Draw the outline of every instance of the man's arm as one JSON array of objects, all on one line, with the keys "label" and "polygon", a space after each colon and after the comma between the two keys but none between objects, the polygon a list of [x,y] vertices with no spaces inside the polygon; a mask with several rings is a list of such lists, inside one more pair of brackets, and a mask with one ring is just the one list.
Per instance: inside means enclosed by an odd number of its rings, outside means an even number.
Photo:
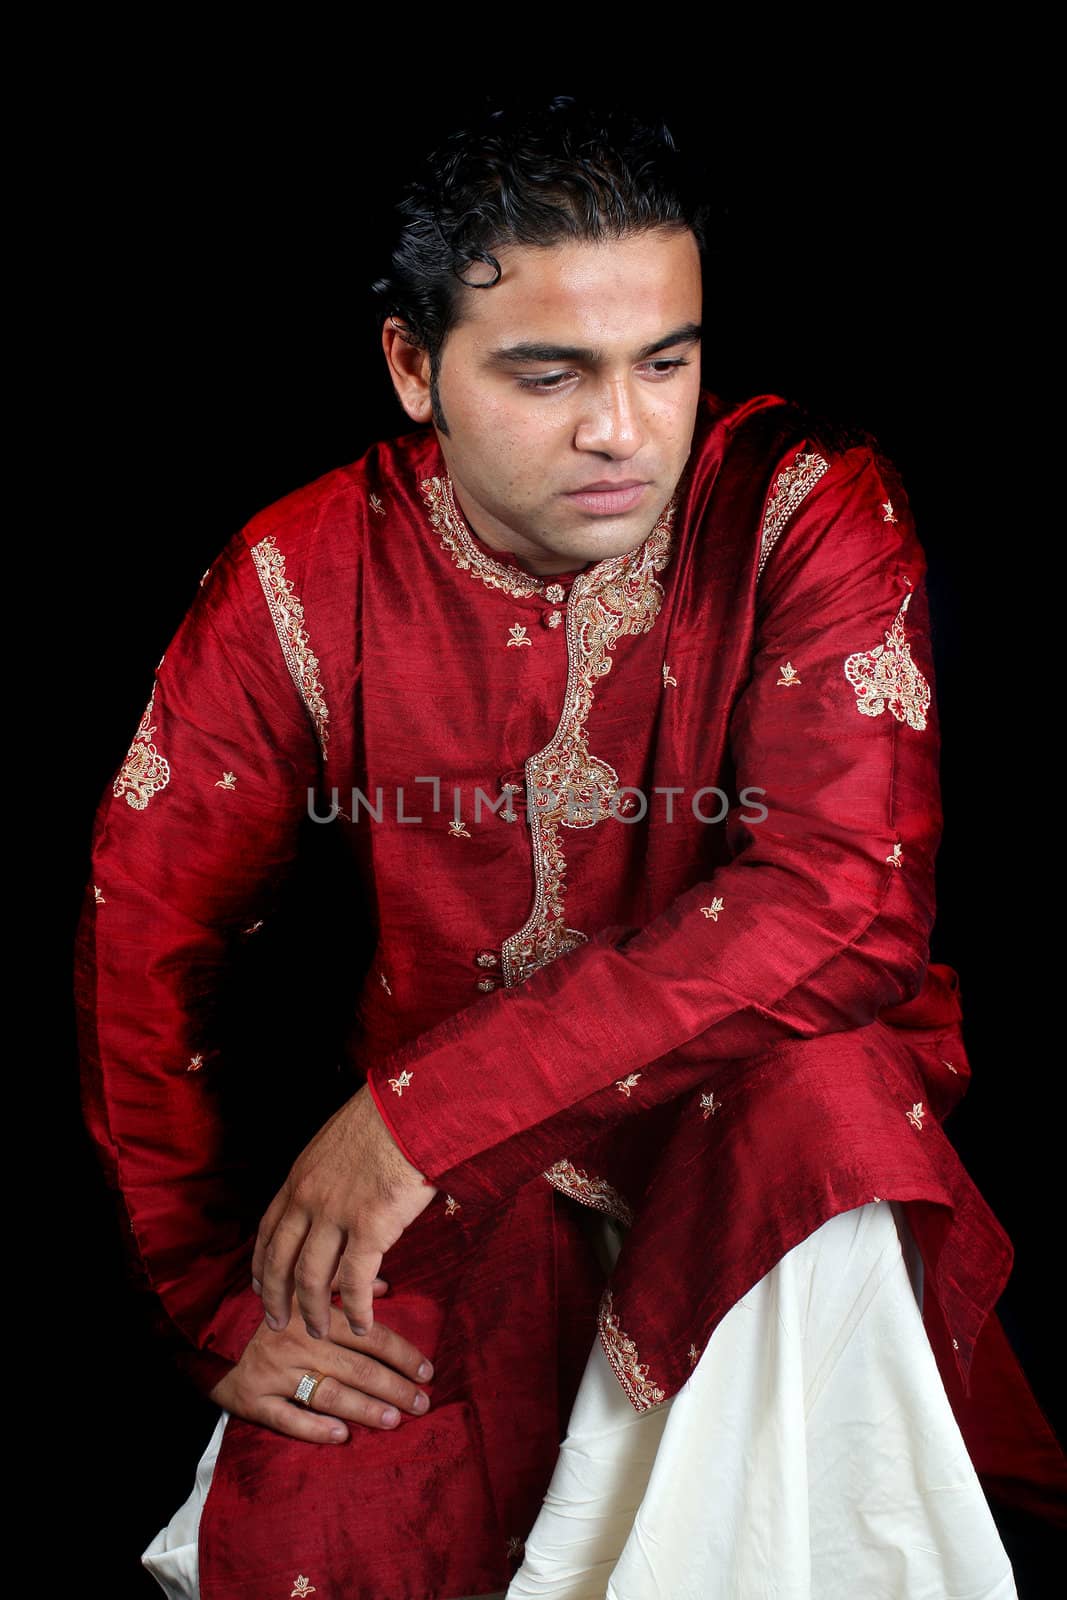
[{"label": "man's arm", "polygon": [[237,534],[213,564],[157,670],[151,696],[132,743],[98,807],[92,831],[90,880],[77,933],[76,986],[84,1115],[110,1185],[117,1192],[138,1274],[156,1294],[161,1324],[184,1336],[178,1359],[205,1393],[230,1371],[261,1318],[262,1307],[248,1285],[250,1229],[229,1192],[227,1168],[232,1158],[219,1093],[226,1069],[216,1034],[217,1003],[235,947],[267,914],[297,851],[298,828],[320,768],[315,723],[286,667],[253,555],[243,534]]},{"label": "man's arm", "polygon": [[760,581],[751,678],[733,709],[729,733],[740,792],[752,785],[769,814],[757,822],[755,804],[734,808],[727,825],[733,858],[640,930],[606,929],[515,988],[499,990],[420,1036],[368,1072],[370,1087],[399,1147],[433,1184],[461,1199],[499,1201],[571,1148],[651,1106],[696,1090],[717,1058],[754,1056],[787,1039],[862,1027],[919,991],[926,970],[934,911],[934,861],[941,830],[937,729],[923,555],[897,474],[864,446],[837,455],[769,549]]}]

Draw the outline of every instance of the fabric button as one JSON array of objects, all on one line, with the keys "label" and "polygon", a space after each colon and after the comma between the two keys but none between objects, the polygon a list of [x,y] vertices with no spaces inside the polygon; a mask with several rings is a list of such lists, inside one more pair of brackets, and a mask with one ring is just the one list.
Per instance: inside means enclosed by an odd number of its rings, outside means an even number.
[{"label": "fabric button", "polygon": [[486,992],[491,992],[498,986],[496,980],[489,978],[478,980],[476,986],[479,991]]},{"label": "fabric button", "polygon": [[558,628],[563,623],[563,612],[559,610],[552,610],[542,615],[542,622],[545,627],[552,629]]},{"label": "fabric button", "polygon": [[496,813],[506,821],[516,820],[518,816],[526,813],[526,797],[525,776],[521,768],[502,774],[499,779],[499,786],[502,794],[510,790],[510,804],[505,802]]},{"label": "fabric button", "polygon": [[482,949],[477,952],[474,959],[476,965],[483,968],[497,968],[500,964],[500,957],[497,951],[490,949]]},{"label": "fabric button", "polygon": [[545,588],[545,596],[548,601],[553,604],[557,604],[561,602],[565,599],[565,591],[562,585],[554,583]]}]

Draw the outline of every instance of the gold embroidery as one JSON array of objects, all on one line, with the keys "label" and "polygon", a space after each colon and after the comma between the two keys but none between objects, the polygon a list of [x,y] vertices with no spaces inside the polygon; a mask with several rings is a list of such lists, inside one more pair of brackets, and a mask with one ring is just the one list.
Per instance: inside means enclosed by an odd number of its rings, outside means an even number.
[{"label": "gold embroidery", "polygon": [[638,1411],[644,1411],[665,1399],[665,1393],[649,1376],[647,1363],[640,1362],[635,1342],[625,1334],[614,1311],[612,1290],[609,1285],[604,1291],[598,1314],[598,1330],[609,1361],[625,1393]]},{"label": "gold embroidery", "polygon": [[906,1114],[907,1118],[915,1128],[922,1130],[923,1126],[923,1118],[926,1114],[922,1101],[914,1103],[913,1107]]},{"label": "gold embroidery", "polygon": [[953,1074],[958,1075],[958,1069],[955,1068],[953,1064],[942,1058],[943,1062]]},{"label": "gold embroidery", "polygon": [[801,683],[797,671],[789,661],[786,661],[781,669],[781,675],[777,681],[777,686],[791,686]]},{"label": "gold embroidery", "polygon": [[559,583],[552,583],[545,588],[545,597],[551,604],[560,604],[565,598],[565,590]]},{"label": "gold embroidery", "polygon": [[641,1072],[632,1073],[622,1080],[616,1080],[616,1086],[628,1099],[631,1095],[631,1090],[637,1083],[641,1076]]},{"label": "gold embroidery", "polygon": [[464,519],[456,507],[450,475],[423,480],[419,486],[427,506],[431,523],[440,536],[441,545],[461,569],[468,570],[488,587],[500,589],[516,598],[528,598],[545,593],[546,586],[543,580],[490,557],[476,546]]},{"label": "gold embroidery", "polygon": [[392,993],[391,987],[383,970],[378,973],[381,986],[385,989],[387,993],[391,995]]},{"label": "gold embroidery", "polygon": [[243,934],[250,935],[256,932],[264,926],[264,919],[259,919],[247,926],[242,930]]},{"label": "gold embroidery", "polygon": [[885,642],[867,651],[859,651],[847,657],[844,664],[844,674],[855,690],[857,711],[869,716],[881,715],[887,706],[898,720],[920,730],[927,726],[927,714],[931,701],[931,691],[929,685],[911,658],[910,645],[905,634],[903,620],[913,595],[910,591],[905,597],[890,628],[885,634]]},{"label": "gold embroidery", "polygon": [[233,791],[235,788],[235,774],[231,771],[225,771],[222,779],[216,781],[214,786]]},{"label": "gold embroidery", "polygon": [[502,943],[502,970],[508,987],[525,980],[531,973],[587,941],[585,933],[566,926],[563,882],[567,864],[559,827],[588,828],[610,815],[611,800],[619,787],[618,773],[606,762],[589,754],[585,724],[593,707],[596,686],[612,668],[612,652],[621,636],[645,633],[653,626],[663,601],[663,591],[655,576],[670,562],[673,522],[679,501],[673,496],[643,544],[622,556],[605,559],[574,578],[567,613],[568,677],[561,716],[551,742],[524,763],[535,883],[532,911],[523,926]]},{"label": "gold embroidery", "polygon": [[706,918],[717,922],[719,913],[724,909],[724,901],[723,897],[713,897],[712,905],[699,908]]},{"label": "gold embroidery", "polygon": [[695,1345],[691,1343],[688,1354],[691,1366],[696,1366],[700,1356],[700,1352]]},{"label": "gold embroidery", "polygon": [[877,1195],[872,1195],[872,1203],[880,1203],[883,1198]]},{"label": "gold embroidery", "polygon": [[507,1556],[511,1559],[518,1559],[523,1553],[525,1545],[525,1541],[520,1537],[516,1535],[512,1535],[507,1539],[506,1552]]},{"label": "gold embroidery", "polygon": [[203,586],[211,570],[210,564],[209,566],[202,575],[199,581],[199,586]]},{"label": "gold embroidery", "polygon": [[470,838],[471,834],[466,829],[463,822],[460,818],[455,818],[449,822],[450,833],[452,837],[459,837]]},{"label": "gold embroidery", "polygon": [[191,1072],[200,1070],[203,1064],[204,1058],[201,1053],[195,1053],[190,1059],[186,1070]]},{"label": "gold embroidery", "polygon": [[384,516],[386,514],[385,507],[383,503],[376,493],[371,493],[369,497],[369,503],[371,508],[376,514]]},{"label": "gold embroidery", "polygon": [[94,883],[93,887],[94,893],[94,900],[96,904],[102,904],[106,903],[105,897],[100,889]]},{"label": "gold embroidery", "polygon": [[886,863],[898,868],[902,867],[902,843],[898,842],[893,847],[892,853],[885,858]]},{"label": "gold embroidery", "polygon": [[664,688],[668,685],[677,686],[677,679],[670,673],[668,664],[665,660],[662,667],[663,683]]},{"label": "gold embroidery", "polygon": [[773,547],[792,513],[828,469],[829,463],[815,451],[805,453],[797,451],[793,464],[778,473],[772,495],[766,504],[761,533],[761,548],[757,571],[758,579]]},{"label": "gold embroidery", "polygon": [[317,1592],[315,1586],[310,1583],[310,1579],[303,1575],[297,1575],[289,1600],[306,1600],[307,1595]]},{"label": "gold embroidery", "polygon": [[402,1070],[398,1077],[389,1078],[388,1081],[398,1096],[402,1096],[403,1090],[411,1084],[413,1080],[413,1074],[406,1070]]},{"label": "gold embroidery", "polygon": [[135,809],[144,810],[152,797],[166,786],[171,776],[171,766],[151,741],[156,730],[151,721],[157,684],[154,684],[150,697],[126,756],[114,781],[113,792],[115,798],[121,798],[124,793],[128,804]]},{"label": "gold embroidery", "polygon": [[702,1093],[700,1097],[700,1102],[703,1114],[703,1119],[706,1120],[721,1108],[722,1101],[717,1101],[713,1091],[709,1093]]},{"label": "gold embroidery", "polygon": [[453,1216],[462,1208],[460,1203],[453,1198],[449,1193],[445,1198],[445,1211],[447,1216]]},{"label": "gold embroidery", "polygon": [[891,501],[887,499],[882,505],[882,509],[885,514],[882,520],[886,523],[897,523],[898,519],[893,510]]},{"label": "gold embroidery", "polygon": [[558,1190],[588,1207],[598,1210],[614,1217],[628,1227],[633,1224],[633,1214],[630,1206],[622,1194],[605,1179],[593,1177],[583,1169],[577,1168],[568,1159],[560,1159],[542,1175]]},{"label": "gold embroidery", "polygon": [[329,737],[328,709],[319,672],[319,660],[311,649],[302,604],[285,575],[285,557],[276,545],[273,535],[265,535],[251,550],[287,666],[313,722],[324,761]]},{"label": "gold embroidery", "polygon": [[532,646],[532,642],[526,635],[527,631],[525,625],[515,624],[509,629],[510,637],[508,641],[508,647]]}]

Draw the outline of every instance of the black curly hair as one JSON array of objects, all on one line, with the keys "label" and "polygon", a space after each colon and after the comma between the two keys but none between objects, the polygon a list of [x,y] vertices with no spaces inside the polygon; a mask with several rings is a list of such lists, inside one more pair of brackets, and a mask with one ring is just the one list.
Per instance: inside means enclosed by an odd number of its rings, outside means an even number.
[{"label": "black curly hair", "polygon": [[[447,334],[461,318],[457,285],[489,290],[502,275],[492,249],[508,244],[547,246],[567,241],[617,238],[655,228],[692,231],[703,261],[708,250],[707,227],[712,205],[702,194],[699,178],[661,118],[561,94],[546,100],[516,95],[505,106],[487,100],[480,116],[448,135],[424,160],[420,174],[406,186],[396,208],[404,221],[390,258],[390,270],[371,284],[380,316],[392,316],[402,325],[402,337],[429,353],[431,406],[436,427],[447,435],[438,389],[441,354]],[[476,263],[484,264],[473,280],[466,275]]]}]

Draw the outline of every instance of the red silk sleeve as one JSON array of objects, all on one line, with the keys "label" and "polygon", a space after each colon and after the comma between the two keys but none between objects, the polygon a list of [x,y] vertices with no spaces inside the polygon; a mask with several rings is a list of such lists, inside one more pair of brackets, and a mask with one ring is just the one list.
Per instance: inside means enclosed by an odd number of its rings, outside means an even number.
[{"label": "red silk sleeve", "polygon": [[903,489],[891,465],[863,445],[838,454],[762,556],[750,677],[731,709],[729,731],[740,800],[727,821],[731,859],[640,929],[609,927],[514,988],[498,990],[410,1042],[370,1070],[371,1085],[396,1136],[428,1179],[461,1198],[497,1201],[568,1149],[703,1083],[717,1058],[753,1056],[783,1041],[862,1027],[921,990],[935,910],[934,863],[941,830],[937,727],[923,555]]},{"label": "red silk sleeve", "polygon": [[99,803],[92,831],[90,876],[76,937],[75,985],[84,1118],[115,1196],[138,1278],[154,1295],[158,1324],[177,1339],[178,1362],[205,1393],[237,1362],[262,1313],[248,1277],[252,1243],[233,1183],[232,1128],[222,1114],[220,1088],[227,1068],[215,1036],[216,1013],[233,950],[266,916],[297,849],[298,828],[320,768],[313,724],[287,669],[252,551],[239,533],[216,559],[156,670],[151,696],[130,748]]}]

